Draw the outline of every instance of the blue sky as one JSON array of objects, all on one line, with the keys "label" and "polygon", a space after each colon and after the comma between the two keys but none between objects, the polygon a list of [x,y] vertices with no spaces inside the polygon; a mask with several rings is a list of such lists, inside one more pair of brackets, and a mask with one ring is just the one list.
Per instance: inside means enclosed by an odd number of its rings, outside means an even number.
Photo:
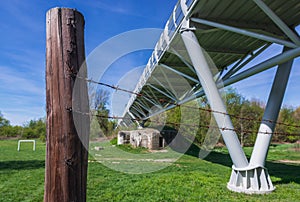
[{"label": "blue sky", "polygon": [[[271,69],[251,77],[232,85],[232,87],[236,88],[238,91],[240,93],[248,99],[258,99],[266,103],[268,99],[269,93],[271,89],[274,77],[276,72],[276,68],[271,68]],[[300,106],[300,96],[299,91],[300,79],[299,81],[300,73],[300,59],[298,56],[294,61],[290,76],[285,95],[283,102],[283,107],[291,107],[295,108]],[[256,58],[256,59],[249,63],[249,66],[252,66],[267,58],[270,58],[277,55],[281,53],[283,47],[278,45],[271,45],[269,49],[268,49],[261,55]],[[299,26],[297,30],[299,33]]]},{"label": "blue sky", "polygon": [[[43,1],[37,0],[12,0],[8,1],[1,1],[0,12],[0,95],[0,110],[4,117],[10,120],[13,125],[21,125],[30,120],[40,118],[45,116],[45,28],[45,16],[48,9],[55,7],[66,7],[75,8],[81,12],[85,17],[86,24],[85,29],[85,33],[86,55],[88,55],[100,44],[114,36],[127,31],[144,28],[163,28],[175,5],[177,0],[108,0],[47,0]],[[246,80],[234,86],[248,98],[254,97],[265,101],[270,88],[270,83],[274,74],[274,69]],[[286,105],[300,106],[299,81],[300,72],[297,67],[300,63],[298,59],[295,63],[285,100]],[[136,59],[144,59],[149,52],[140,53],[133,57],[127,62],[127,66],[132,66],[132,70],[143,64],[133,61]],[[268,54],[272,54],[277,52],[281,47],[272,47]],[[140,72],[142,68],[138,68],[135,72]],[[126,75],[126,71],[122,74]]]},{"label": "blue sky", "polygon": [[146,28],[163,28],[177,0],[159,1],[161,0],[145,0],[141,1],[133,0],[58,0],[54,1],[50,0],[43,1],[37,0],[11,0],[9,1],[1,1],[0,6],[0,92],[0,110],[4,117],[10,120],[13,125],[17,124],[21,125],[27,121],[45,116],[45,28],[45,17],[46,13],[50,8],[57,7],[66,7],[75,8],[80,11],[84,15],[86,23],[85,30],[86,55],[103,42],[108,39],[120,33],[135,29]]}]

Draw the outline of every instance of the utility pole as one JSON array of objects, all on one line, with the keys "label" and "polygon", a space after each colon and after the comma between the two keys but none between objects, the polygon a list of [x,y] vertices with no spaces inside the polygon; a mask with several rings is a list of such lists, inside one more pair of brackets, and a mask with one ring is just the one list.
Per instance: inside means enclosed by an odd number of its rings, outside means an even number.
[{"label": "utility pole", "polygon": [[[89,122],[88,111],[88,104],[87,85],[83,78],[79,83],[79,89],[80,93],[74,92],[73,88],[79,77],[86,77],[85,53],[84,44],[84,16],[74,9],[62,8],[53,8],[47,12],[46,27],[46,91],[47,113],[47,132],[46,155],[45,187],[44,202],[52,202],[57,201],[62,202],[79,201],[77,202],[86,201],[87,172],[88,158],[88,148]],[[84,127],[75,128],[75,118],[77,122],[81,122]],[[75,115],[74,108],[83,113],[79,116]],[[84,70],[79,71],[81,65]],[[74,107],[74,100],[78,104]],[[80,72],[84,72],[79,75]]]}]

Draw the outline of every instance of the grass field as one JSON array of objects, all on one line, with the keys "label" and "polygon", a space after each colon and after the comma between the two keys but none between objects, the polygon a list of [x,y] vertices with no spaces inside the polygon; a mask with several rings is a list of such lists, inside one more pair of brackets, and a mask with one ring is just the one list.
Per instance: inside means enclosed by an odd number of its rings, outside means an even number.
[{"label": "grass field", "polygon": [[[117,160],[113,154],[113,151],[110,145],[105,143],[100,151],[99,157],[103,158],[96,159],[105,163],[101,164],[92,160],[89,164],[88,183],[88,196],[87,201],[172,201],[284,201],[288,202],[293,201],[300,201],[300,152],[293,149],[295,145],[274,145],[270,147],[267,165],[272,180],[277,189],[273,193],[266,195],[247,195],[235,193],[228,191],[226,187],[231,171],[231,162],[229,157],[225,148],[217,149],[213,152],[204,160],[199,159],[195,157],[196,151],[194,150],[183,156],[174,163],[159,161],[145,161],[129,161],[127,155],[119,155]],[[43,201],[45,144],[38,141],[36,151],[32,152],[32,145],[28,144],[22,144],[20,153],[17,150],[17,140],[5,140],[0,142],[0,201]],[[129,168],[138,164],[145,164],[142,166],[157,165],[161,166],[165,163],[168,163],[168,167],[155,172],[144,174],[129,174],[112,170],[102,164],[109,165],[113,164],[117,167],[123,164],[129,164]],[[175,157],[167,153],[163,153],[160,157],[164,159]],[[251,154],[251,148],[245,148],[247,154]],[[141,153],[145,153],[142,149]]]}]

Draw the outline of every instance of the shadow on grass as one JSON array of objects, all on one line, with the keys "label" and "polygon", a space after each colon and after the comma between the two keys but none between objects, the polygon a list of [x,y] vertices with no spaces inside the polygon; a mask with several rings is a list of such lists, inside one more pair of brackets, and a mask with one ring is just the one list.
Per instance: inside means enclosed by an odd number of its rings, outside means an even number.
[{"label": "shadow on grass", "polygon": [[[277,178],[280,178],[280,180],[275,180],[274,184],[284,184],[288,183],[293,182],[300,184],[300,165],[296,165],[267,161],[266,164],[266,169],[267,167],[270,175],[271,176],[273,176]],[[205,160],[214,163],[215,163],[228,167],[232,168],[232,162],[230,157],[229,154],[222,153],[220,152],[216,152],[212,151],[208,156],[203,159]],[[198,158],[199,153],[200,149],[197,145],[193,144],[185,154],[193,156]]]},{"label": "shadow on grass", "polygon": [[30,160],[28,161],[0,161],[0,171],[11,170],[30,170],[42,168],[45,168],[45,161],[43,160]]},{"label": "shadow on grass", "polygon": [[[276,179],[272,184],[285,184],[293,182],[300,184],[300,165],[289,164],[269,161],[266,161],[266,167],[270,175],[280,179]],[[184,136],[178,133],[178,131],[173,128],[169,127],[165,127],[163,131],[170,131],[176,134],[175,136],[165,137],[163,133],[162,135],[167,141],[167,143],[174,151],[199,158],[200,150],[198,146],[194,144]],[[204,158],[204,160],[232,168],[232,162],[229,154],[213,151]],[[183,148],[189,148],[187,151]],[[271,145],[275,147],[278,145]],[[203,152],[204,154],[207,152]]]}]

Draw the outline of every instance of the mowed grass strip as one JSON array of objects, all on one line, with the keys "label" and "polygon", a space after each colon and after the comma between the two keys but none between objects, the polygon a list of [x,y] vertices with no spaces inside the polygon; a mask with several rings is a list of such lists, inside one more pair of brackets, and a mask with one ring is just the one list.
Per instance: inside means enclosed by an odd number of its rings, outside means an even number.
[{"label": "mowed grass strip", "polygon": [[9,201],[15,202],[18,201],[42,201],[43,199],[44,186],[45,154],[45,143],[37,141],[36,151],[32,151],[33,147],[32,143],[22,143],[19,153],[17,150],[18,142],[17,140],[2,140],[0,143],[0,201],[6,202]]},{"label": "mowed grass strip", "polygon": [[[291,160],[295,161],[300,160],[300,152],[294,149],[295,145],[274,145],[270,147],[267,165],[273,182],[277,188],[273,193],[266,195],[247,195],[230,192],[226,187],[231,171],[231,161],[225,148],[217,149],[208,156],[205,160],[199,159],[192,155],[184,155],[178,160],[167,167],[152,173],[142,174],[127,174],[113,170],[96,161],[89,162],[87,201],[199,201],[300,201],[300,165],[296,163],[283,163],[279,160]],[[22,144],[20,153],[17,150],[17,140],[4,140],[0,142],[0,201],[43,201],[44,175],[45,144],[37,140],[37,149],[33,153],[31,144]],[[247,155],[250,156],[252,148],[245,148]],[[189,154],[195,154],[198,153],[194,151]],[[126,157],[121,156],[126,162]]]}]

